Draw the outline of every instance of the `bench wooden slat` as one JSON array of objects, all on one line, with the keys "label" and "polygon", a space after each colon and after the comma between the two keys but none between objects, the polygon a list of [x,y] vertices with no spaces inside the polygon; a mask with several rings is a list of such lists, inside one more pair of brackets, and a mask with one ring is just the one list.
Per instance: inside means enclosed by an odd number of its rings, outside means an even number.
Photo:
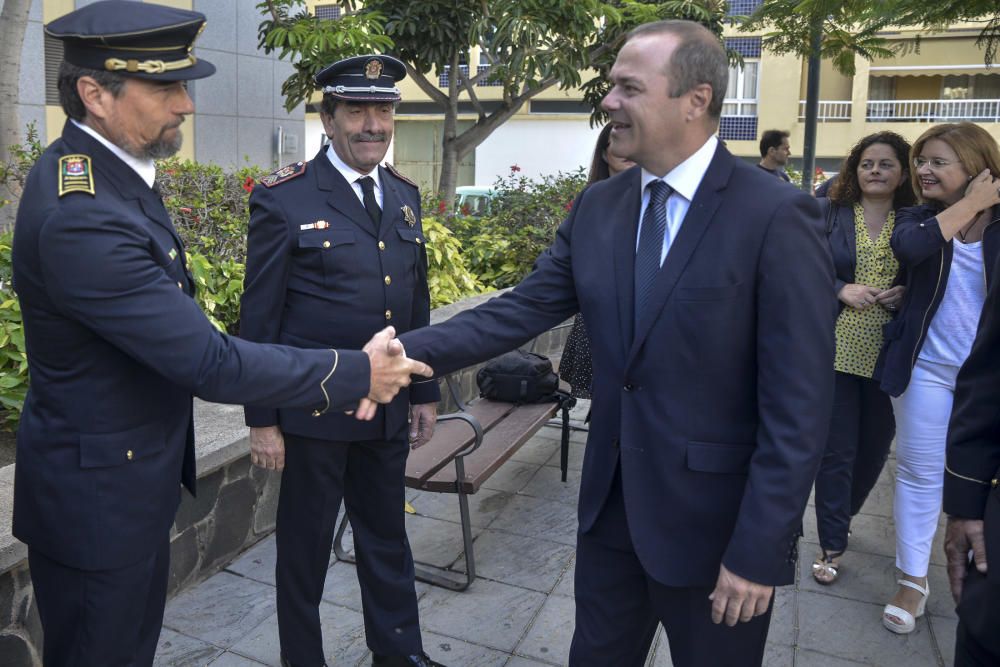
[{"label": "bench wooden slat", "polygon": [[[461,486],[464,493],[471,494],[476,493],[482,484],[558,411],[558,403],[520,405],[519,407],[487,432],[479,449],[464,458],[465,476]],[[437,472],[420,483],[410,483],[408,467],[406,485],[429,491],[456,493],[456,471],[453,464],[440,467]]]},{"label": "bench wooden slat", "polygon": [[[434,435],[430,441],[419,447],[411,450],[408,456],[406,468],[406,484],[412,488],[421,488],[421,484],[452,461],[455,454],[474,442],[475,433],[467,422],[460,420],[450,420],[437,423]],[[516,407],[512,404],[485,400],[480,400],[469,405],[468,413],[477,419],[486,433]]]}]

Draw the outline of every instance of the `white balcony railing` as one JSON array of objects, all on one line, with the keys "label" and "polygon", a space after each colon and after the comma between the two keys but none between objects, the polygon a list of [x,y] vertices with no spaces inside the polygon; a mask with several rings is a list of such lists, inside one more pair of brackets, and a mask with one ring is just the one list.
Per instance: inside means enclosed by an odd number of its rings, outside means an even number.
[{"label": "white balcony railing", "polygon": [[[820,122],[845,122],[851,120],[851,112],[852,102],[849,100],[844,101],[839,100],[835,101],[819,101],[817,120]],[[800,100],[799,113],[799,120],[804,120],[805,116],[806,100]]]},{"label": "white balcony railing", "polygon": [[1000,122],[1000,99],[971,99],[969,100],[892,100],[868,101],[866,119],[870,122],[938,122],[963,120],[989,122]]}]

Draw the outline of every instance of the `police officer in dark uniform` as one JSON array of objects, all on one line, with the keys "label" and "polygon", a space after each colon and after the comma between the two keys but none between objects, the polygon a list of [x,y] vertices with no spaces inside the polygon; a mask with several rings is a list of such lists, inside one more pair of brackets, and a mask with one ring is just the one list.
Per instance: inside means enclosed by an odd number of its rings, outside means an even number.
[{"label": "police officer in dark uniform", "polygon": [[[323,94],[321,118],[330,141],[311,161],[289,165],[264,178],[251,195],[245,288],[241,306],[241,336],[250,340],[308,347],[357,346],[389,323],[402,332],[428,325],[430,312],[426,257],[417,186],[390,166],[381,166],[392,136],[395,104],[401,99],[396,83],[406,75],[403,63],[389,56],[367,55],[339,61],[320,72],[315,79]],[[440,664],[427,657],[421,646],[413,563],[404,525],[404,475],[409,442],[416,446],[431,436],[440,394],[436,381],[417,381],[365,422],[335,411],[316,419],[303,409],[248,406],[245,411],[254,462],[264,468],[284,469],[277,516],[277,612],[283,665],[314,667],[324,664],[319,609],[337,516],[343,499],[352,523],[367,640],[376,665],[429,667]]]},{"label": "police officer in dark uniform", "polygon": [[[950,584],[957,607],[958,622],[954,662],[956,667],[1000,665],[1000,284],[995,279],[985,301],[976,338],[971,351],[957,378],[953,408],[949,426],[943,498],[943,508],[948,516],[945,544]],[[993,274],[1000,270],[999,262],[991,269]]]},{"label": "police officer in dark uniform", "polygon": [[155,188],[155,158],[174,154],[181,144],[180,124],[194,109],[182,82],[211,75],[215,67],[192,54],[191,46],[206,22],[203,14],[142,3],[108,0],[77,10],[47,25],[45,33],[64,42],[65,53],[59,76],[60,101],[68,117],[62,135],[44,153],[28,176],[17,217],[13,246],[13,279],[22,310],[31,381],[18,432],[12,533],[28,545],[30,570],[44,634],[44,664],[112,667],[152,665],[162,620],[169,564],[169,532],[180,499],[181,483],[194,493],[196,476],[191,394],[213,401],[302,407],[319,414],[345,411],[366,397],[386,402],[424,366],[404,357],[389,328],[370,341],[365,351],[311,350],[248,343],[217,332],[197,306],[182,243]]}]

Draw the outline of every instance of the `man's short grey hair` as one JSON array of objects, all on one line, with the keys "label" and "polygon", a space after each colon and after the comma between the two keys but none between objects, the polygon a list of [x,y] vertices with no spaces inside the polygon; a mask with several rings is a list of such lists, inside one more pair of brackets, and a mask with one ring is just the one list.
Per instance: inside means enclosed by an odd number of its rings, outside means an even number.
[{"label": "man's short grey hair", "polygon": [[116,98],[120,97],[127,77],[119,73],[85,68],[63,61],[60,66],[57,83],[60,103],[63,110],[68,117],[79,122],[84,120],[86,113],[86,108],[78,93],[77,86],[79,79],[85,76],[91,77],[103,88],[109,91]]},{"label": "man's short grey hair", "polygon": [[712,89],[712,98],[708,108],[708,115],[716,120],[720,117],[728,83],[729,71],[728,57],[720,40],[705,27],[695,22],[683,20],[665,20],[641,25],[628,33],[627,42],[638,37],[657,35],[671,35],[680,40],[664,70],[673,85],[668,94],[673,98],[679,97],[701,84],[708,84]]}]

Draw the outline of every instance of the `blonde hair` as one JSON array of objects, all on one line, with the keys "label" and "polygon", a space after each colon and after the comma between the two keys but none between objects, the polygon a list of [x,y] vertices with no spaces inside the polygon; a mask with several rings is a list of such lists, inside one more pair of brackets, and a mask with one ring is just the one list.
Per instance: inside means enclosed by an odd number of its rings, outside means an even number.
[{"label": "blonde hair", "polygon": [[921,201],[925,201],[921,194],[920,178],[912,163],[913,159],[920,155],[925,144],[932,139],[937,139],[946,143],[956,153],[966,172],[971,176],[977,175],[988,168],[994,177],[1000,177],[1000,150],[994,138],[985,130],[975,123],[964,121],[957,123],[949,123],[933,126],[923,133],[914,143],[910,154],[911,158],[910,172],[914,192]]}]

